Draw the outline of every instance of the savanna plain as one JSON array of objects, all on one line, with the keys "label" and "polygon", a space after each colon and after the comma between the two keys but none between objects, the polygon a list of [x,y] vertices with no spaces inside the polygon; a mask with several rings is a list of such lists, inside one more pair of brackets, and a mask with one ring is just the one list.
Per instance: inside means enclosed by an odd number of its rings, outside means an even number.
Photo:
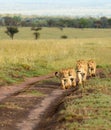
[{"label": "savanna plain", "polygon": [[[11,84],[17,84],[23,81],[27,77],[32,77],[49,74],[59,70],[63,68],[75,67],[76,61],[80,59],[86,59],[84,60],[94,59],[97,64],[97,70],[99,74],[94,78],[88,80],[85,87],[85,91],[83,92],[83,96],[78,98],[79,92],[80,90],[66,98],[63,103],[63,108],[58,113],[56,118],[57,122],[57,126],[53,129],[62,130],[105,130],[111,130],[111,29],[84,29],[64,28],[62,31],[58,28],[43,28],[40,32],[40,38],[36,40],[34,38],[33,33],[30,28],[18,28],[20,33],[15,34],[13,41],[4,33],[5,29],[4,27],[0,27],[0,86],[3,86]],[[62,39],[61,36],[66,35],[68,39]],[[54,78],[54,80],[57,82],[60,82]]]}]

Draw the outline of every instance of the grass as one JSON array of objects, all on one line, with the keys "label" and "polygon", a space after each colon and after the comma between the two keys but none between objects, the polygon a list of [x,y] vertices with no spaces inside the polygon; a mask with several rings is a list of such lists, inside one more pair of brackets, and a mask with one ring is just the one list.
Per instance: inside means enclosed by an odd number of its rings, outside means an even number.
[{"label": "grass", "polygon": [[13,109],[23,110],[23,108],[14,103],[8,102],[4,103],[6,104],[2,104],[1,103],[0,108],[4,108]]},{"label": "grass", "polygon": [[42,93],[37,90],[38,91],[34,90],[28,90],[23,93],[24,94],[34,96],[38,96],[38,97],[46,95]]},{"label": "grass", "polygon": [[[38,40],[33,40],[31,33],[30,28],[20,28],[21,31],[17,34],[15,35],[15,39],[13,40],[9,39],[9,38],[4,32],[5,28],[1,27],[0,30],[0,62],[0,85],[3,85],[15,83],[23,81],[24,77],[31,77],[35,76],[44,75],[58,70],[62,68],[73,67],[75,67],[76,60],[81,59],[95,59],[98,65],[104,66],[111,65],[111,59],[110,61],[111,53],[111,38],[109,37],[110,33],[111,33],[109,29],[77,29],[65,28],[63,32],[62,32],[57,28],[43,28],[43,30],[41,30],[41,38]],[[58,35],[61,36],[61,34],[59,34],[64,32],[68,34],[66,35],[70,35],[70,38],[66,39],[59,39]],[[50,37],[46,36],[49,34]]]},{"label": "grass", "polygon": [[[75,38],[73,39],[88,38],[106,38],[110,37],[111,33],[111,30],[109,29],[82,29],[68,28],[64,28],[62,32],[59,28],[42,28],[42,30],[38,32],[40,32],[40,39],[61,39],[61,36],[65,35],[68,36],[68,39],[72,39]],[[34,39],[33,30],[32,32],[30,27],[18,27],[19,31],[19,33],[15,34],[15,37],[14,38],[18,40],[32,40]],[[4,33],[6,29],[5,27],[1,27],[0,30],[0,39],[10,39],[10,37],[6,34]]]},{"label": "grass", "polygon": [[[14,40],[10,40],[10,39],[4,32],[5,28],[0,28],[0,85],[11,84],[21,82],[26,77],[31,77],[35,76],[44,75],[58,70],[62,68],[75,67],[76,60],[81,59],[94,59],[97,63],[97,67],[104,70],[105,78],[101,78],[97,77],[93,79],[88,81],[84,92],[84,96],[81,98],[75,98],[76,94],[71,97],[75,97],[67,100],[64,102],[65,110],[60,111],[60,116],[57,120],[61,122],[60,126],[60,130],[64,129],[71,130],[101,130],[99,129],[109,130],[111,127],[111,109],[110,111],[111,105],[111,79],[108,77],[111,72],[111,39],[110,37],[111,33],[111,29],[77,29],[65,28],[64,31],[61,31],[57,28],[45,28],[39,32],[42,34],[39,40],[34,40],[32,33],[29,28],[20,28],[20,33],[16,34]],[[69,39],[59,39],[63,35],[67,35]],[[29,92],[33,95],[38,95],[38,93],[34,91]],[[0,106],[1,108],[5,106]],[[46,81],[46,83],[50,81]],[[59,130],[59,126],[57,129]]]},{"label": "grass", "polygon": [[[64,129],[71,130],[94,130],[92,129],[101,130],[99,129],[105,130],[109,130],[111,127],[111,109],[110,111],[111,105],[111,80],[97,78],[89,81],[88,80],[88,84],[86,86],[84,94],[83,92],[83,97],[77,98],[75,98],[76,94],[75,94],[67,99],[67,97],[64,103],[64,110],[62,110],[59,112],[59,116],[58,121],[61,122],[60,126],[56,129],[60,130],[66,128]],[[95,80],[95,82],[93,81]],[[79,89],[78,91],[80,91]]]}]

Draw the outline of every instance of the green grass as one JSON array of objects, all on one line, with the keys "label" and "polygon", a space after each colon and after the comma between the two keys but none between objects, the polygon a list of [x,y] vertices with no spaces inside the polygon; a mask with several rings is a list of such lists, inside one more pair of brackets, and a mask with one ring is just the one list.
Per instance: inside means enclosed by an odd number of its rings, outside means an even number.
[{"label": "green grass", "polygon": [[23,94],[35,96],[40,96],[38,97],[43,96],[46,95],[42,93],[37,90],[25,90],[27,91],[23,92]]},{"label": "green grass", "polygon": [[23,110],[23,108],[14,103],[8,102],[4,103],[6,104],[2,104],[1,103],[0,108],[5,108],[14,109]]},{"label": "green grass", "polygon": [[[109,38],[111,34],[111,30],[109,29],[82,29],[68,28],[64,28],[62,32],[59,28],[42,28],[42,30],[38,32],[40,32],[40,39],[61,39],[61,36],[65,35],[68,36],[68,39],[73,39],[73,38],[77,39],[82,38]],[[33,30],[32,32],[30,27],[18,27],[19,31],[19,33],[15,34],[14,40],[15,39],[29,40],[33,40],[34,39]],[[0,39],[10,39],[10,37],[6,34],[4,33],[6,29],[5,27],[0,27]]]},{"label": "green grass", "polygon": [[[56,128],[59,130],[64,129],[64,128],[68,130],[94,130],[92,129],[101,130],[109,130],[111,127],[111,108],[111,80],[106,74],[106,78],[100,78],[98,77],[88,80],[84,90],[82,89],[80,88],[77,93],[75,93],[67,98],[65,99],[64,104],[64,109],[63,109],[59,112],[59,116],[57,120],[61,123],[59,127]],[[105,70],[107,69],[103,67],[104,73],[108,74],[109,73]],[[78,97],[79,94],[80,96],[81,91],[82,90],[82,97]],[[110,69],[111,71],[111,68]]]},{"label": "green grass", "polygon": [[[97,63],[97,67],[103,70],[107,78],[101,78],[97,77],[93,79],[88,81],[82,98],[72,98],[65,101],[64,105],[65,109],[60,112],[60,116],[58,120],[62,122],[60,130],[64,129],[71,130],[103,130],[101,129],[108,130],[111,128],[111,109],[110,111],[111,105],[111,80],[109,76],[109,72],[111,75],[111,29],[76,29],[66,28],[62,31],[57,28],[44,28],[40,31],[41,35],[39,40],[34,40],[33,32],[28,28],[20,28],[20,32],[14,36],[14,40],[11,40],[4,32],[5,28],[1,27],[0,30],[0,85],[4,85],[9,84],[21,82],[26,77],[30,77],[44,75],[58,70],[62,68],[75,67],[76,61],[79,59],[94,59]],[[69,39],[59,39],[63,35],[67,35]],[[38,92],[33,91],[29,92],[33,95],[38,95]],[[48,80],[44,82],[48,84]],[[54,79],[55,82],[58,79]],[[56,129],[59,130],[59,128]]]},{"label": "green grass", "polygon": [[[10,84],[20,82],[26,77],[31,77],[35,76],[44,75],[58,70],[62,68],[73,67],[75,67],[76,60],[81,59],[95,59],[98,65],[101,66],[110,66],[111,64],[111,52],[111,37],[110,39],[111,30],[107,29],[77,29],[65,28],[64,31],[61,31],[57,28],[43,28],[43,30],[41,30],[41,39],[37,40],[34,40],[32,35],[31,34],[30,28],[20,28],[21,31],[17,34],[16,33],[15,38],[16,39],[12,40],[4,33],[5,28],[1,27],[0,30],[0,81],[0,85]],[[71,37],[68,39],[59,39],[59,36],[63,35],[63,32],[67,33],[68,37]]]}]

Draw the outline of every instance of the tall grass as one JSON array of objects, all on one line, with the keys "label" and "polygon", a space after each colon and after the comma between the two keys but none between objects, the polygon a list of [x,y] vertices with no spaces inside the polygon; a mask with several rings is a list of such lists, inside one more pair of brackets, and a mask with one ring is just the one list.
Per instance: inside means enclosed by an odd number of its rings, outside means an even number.
[{"label": "tall grass", "polygon": [[8,64],[11,63],[15,63],[13,64],[19,63],[23,63],[31,65],[34,65],[35,62],[43,61],[47,63],[47,65],[51,64],[54,68],[58,68],[70,66],[74,66],[75,63],[77,59],[87,59],[92,58],[96,60],[98,64],[111,64],[110,58],[111,56],[111,39],[101,39],[97,38],[99,39],[83,39],[63,40],[37,40],[39,41],[31,40],[13,40],[15,41],[9,40],[2,40],[0,44],[0,59],[1,65],[4,63]]},{"label": "tall grass", "polygon": [[[22,79],[26,76],[34,76],[43,75],[48,73],[53,72],[62,68],[73,67],[75,67],[76,60],[81,59],[91,59],[91,58],[96,60],[97,64],[102,65],[107,65],[111,64],[111,38],[109,38],[109,34],[105,34],[105,35],[102,39],[101,37],[104,33],[103,34],[103,30],[83,29],[85,30],[75,29],[67,29],[66,27],[65,31],[72,36],[76,34],[79,38],[67,39],[45,39],[33,40],[32,41],[30,37],[27,37],[28,39],[30,38],[30,40],[24,40],[26,37],[23,40],[23,36],[28,36],[29,34],[30,33],[25,30],[30,28],[21,28],[22,32],[13,40],[8,39],[6,40],[0,40],[0,76],[1,82],[8,81],[8,83],[11,83],[16,81],[17,80]],[[53,28],[51,37],[52,36],[58,34],[57,32],[61,30]],[[44,28],[42,34],[44,31],[45,38],[49,30],[51,29]],[[92,34],[93,31],[95,36],[96,33],[97,37],[96,35],[97,38],[93,38]],[[17,40],[21,34],[21,40]],[[110,32],[110,30],[106,29],[105,32]],[[92,37],[88,38],[90,34]],[[4,38],[6,37],[4,34]],[[3,29],[5,28],[0,28]]]}]

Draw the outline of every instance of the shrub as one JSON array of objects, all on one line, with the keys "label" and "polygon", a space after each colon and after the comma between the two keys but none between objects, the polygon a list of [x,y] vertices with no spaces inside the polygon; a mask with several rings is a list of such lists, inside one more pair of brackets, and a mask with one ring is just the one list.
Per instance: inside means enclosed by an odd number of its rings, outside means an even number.
[{"label": "shrub", "polygon": [[64,35],[60,37],[63,39],[67,39],[69,37],[65,35]]}]

